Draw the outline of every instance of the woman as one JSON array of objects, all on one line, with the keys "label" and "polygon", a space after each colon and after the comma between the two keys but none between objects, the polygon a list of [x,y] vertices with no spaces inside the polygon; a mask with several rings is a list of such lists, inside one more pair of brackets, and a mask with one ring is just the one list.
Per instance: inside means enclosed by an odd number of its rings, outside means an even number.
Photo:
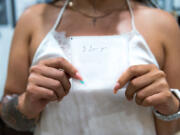
[{"label": "woman", "polygon": [[[179,100],[170,92],[170,88],[180,88],[179,79],[180,81],[180,62],[175,59],[179,57],[180,45],[180,32],[177,24],[173,17],[167,13],[158,9],[147,7],[141,1],[125,0],[74,0],[70,2],[67,0],[62,2],[58,1],[51,5],[43,4],[32,7],[26,11],[19,21],[16,28],[11,50],[11,52],[8,75],[6,86],[5,95],[9,95],[16,94],[21,95],[10,98],[15,102],[8,100],[3,102],[2,117],[8,124],[17,129],[19,124],[17,120],[21,119],[22,128],[29,129],[40,116],[35,132],[36,135],[52,134],[69,135],[92,135],[100,134],[107,135],[112,134],[133,135],[171,135],[179,130],[178,126],[179,120],[168,122],[153,118],[152,107],[162,115],[169,115],[174,114],[179,111]],[[13,108],[13,106],[17,106],[16,112],[18,118],[13,114],[10,114],[9,108]],[[11,115],[16,121],[14,125],[12,120],[6,120]]]}]

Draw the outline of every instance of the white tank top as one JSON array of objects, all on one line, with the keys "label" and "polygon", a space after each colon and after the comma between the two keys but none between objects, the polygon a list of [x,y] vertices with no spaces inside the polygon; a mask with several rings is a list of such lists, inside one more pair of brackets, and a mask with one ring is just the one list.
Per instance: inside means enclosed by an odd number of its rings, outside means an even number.
[{"label": "white tank top", "polygon": [[57,57],[64,57],[78,69],[86,84],[81,84],[78,80],[71,79],[72,87],[69,94],[60,102],[53,102],[48,104],[42,113],[40,121],[35,130],[35,135],[155,135],[155,127],[151,108],[146,108],[139,106],[133,101],[129,102],[125,97],[125,87],[120,90],[117,95],[113,94],[113,89],[116,82],[122,73],[129,67],[133,65],[146,64],[154,64],[159,68],[158,64],[148,45],[142,35],[136,29],[134,21],[134,15],[129,0],[127,1],[132,18],[132,29],[130,32],[119,35],[99,36],[76,36],[66,37],[64,32],[56,32],[56,30],[64,11],[70,0],[67,0],[64,6],[61,10],[57,20],[54,26],[44,39],[36,51],[31,66],[36,65],[40,60]]}]

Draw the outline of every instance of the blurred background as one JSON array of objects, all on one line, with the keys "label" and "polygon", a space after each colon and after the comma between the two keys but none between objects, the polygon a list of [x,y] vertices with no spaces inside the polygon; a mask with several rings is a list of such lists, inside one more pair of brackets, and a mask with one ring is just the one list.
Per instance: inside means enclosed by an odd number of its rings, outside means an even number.
[{"label": "blurred background", "polygon": [[[52,0],[0,0],[0,100],[1,98],[3,93],[5,80],[6,80],[7,67],[9,52],[11,41],[14,29],[15,26],[18,19],[21,15],[25,9],[34,4],[39,3],[45,2],[49,2]],[[177,19],[177,22],[180,19],[178,19],[180,15],[180,0],[156,0],[157,4],[163,9],[167,11],[172,13]]]}]

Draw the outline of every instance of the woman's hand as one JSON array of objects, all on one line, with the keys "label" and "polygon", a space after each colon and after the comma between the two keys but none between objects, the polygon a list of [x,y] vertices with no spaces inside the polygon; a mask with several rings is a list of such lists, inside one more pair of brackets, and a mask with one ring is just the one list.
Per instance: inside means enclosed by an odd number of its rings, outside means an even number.
[{"label": "woman's hand", "polygon": [[31,67],[26,92],[19,97],[19,103],[18,107],[21,112],[26,116],[29,118],[36,118],[44,108],[48,102],[59,100],[58,101],[62,100],[63,97],[67,95],[69,91],[71,86],[69,80],[70,77],[72,77],[79,80],[83,80],[82,79],[77,70],[67,61],[63,58],[53,58],[55,59],[50,59],[41,61],[36,65]]},{"label": "woman's hand", "polygon": [[114,89],[114,92],[117,93],[118,89],[122,88],[125,84],[129,82],[127,89],[125,93],[126,96],[128,100],[132,100],[135,94],[135,100],[137,104],[143,106],[147,107],[152,106],[160,113],[165,115],[169,115],[175,113],[179,110],[179,102],[175,96],[170,92],[170,90],[169,86],[167,82],[165,73],[157,68],[155,65],[151,64],[147,65],[139,65],[130,67],[127,71],[123,73],[123,74],[119,79]]}]

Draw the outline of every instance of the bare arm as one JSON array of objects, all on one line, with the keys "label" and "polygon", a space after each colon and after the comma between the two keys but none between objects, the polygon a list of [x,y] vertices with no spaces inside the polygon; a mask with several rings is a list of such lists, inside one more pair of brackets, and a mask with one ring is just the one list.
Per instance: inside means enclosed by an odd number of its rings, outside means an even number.
[{"label": "bare arm", "polygon": [[[6,123],[10,123],[11,122],[15,125],[19,125],[19,121],[14,120],[14,118],[10,115],[17,115],[14,117],[19,117],[17,111],[18,98],[16,98],[12,95],[14,94],[19,95],[23,93],[25,91],[29,72],[29,47],[31,40],[33,28],[32,15],[28,9],[21,17],[16,26],[12,42],[9,60],[8,71],[4,94],[4,98],[2,101],[1,115],[2,119],[7,120]],[[9,95],[9,98],[5,97],[5,96]],[[15,127],[13,128],[17,129],[19,128]],[[14,98],[14,99],[10,99],[10,98]]]},{"label": "bare arm", "polygon": [[[164,17],[164,25],[160,26],[159,26],[162,31],[162,37],[164,48],[166,59],[165,57],[164,67],[163,69],[167,76],[167,80],[169,84],[170,88],[176,88],[180,89],[180,59],[179,61],[180,55],[180,30],[174,18],[170,15],[166,13],[166,20]],[[180,120],[178,120],[170,122],[165,122],[156,119],[156,123],[157,129],[159,135],[163,134],[164,135],[171,135],[176,132],[179,131],[180,131]]]}]

